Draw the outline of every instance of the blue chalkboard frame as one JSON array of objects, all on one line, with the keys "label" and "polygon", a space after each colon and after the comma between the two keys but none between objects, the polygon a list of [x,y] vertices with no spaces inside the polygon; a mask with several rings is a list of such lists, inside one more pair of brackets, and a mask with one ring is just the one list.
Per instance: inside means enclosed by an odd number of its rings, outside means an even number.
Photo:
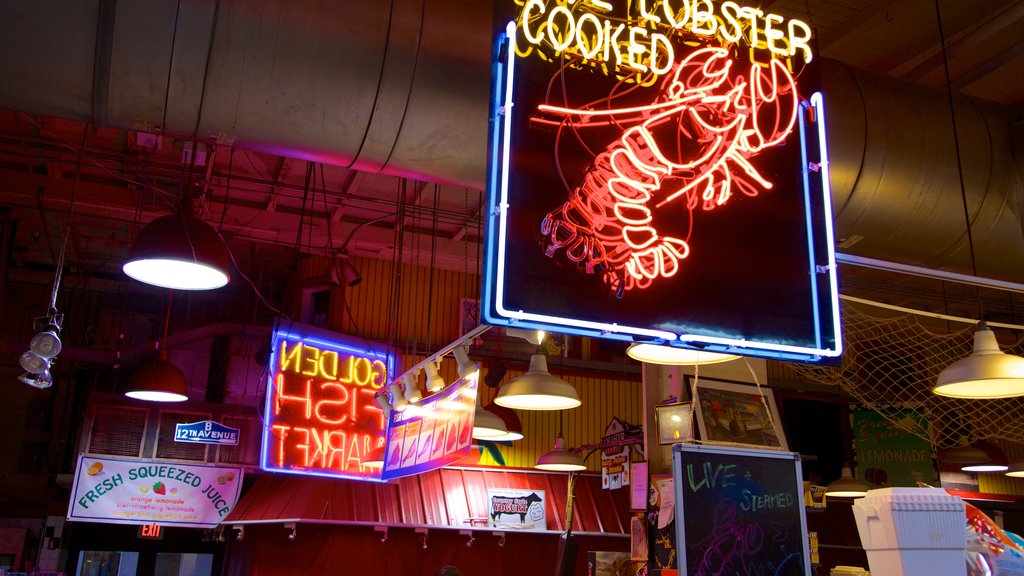
[{"label": "blue chalkboard frame", "polygon": [[[736,534],[731,541],[729,535],[714,534],[717,523],[706,510],[709,493],[714,493],[713,483],[728,484],[729,495],[738,490],[746,494],[753,481],[735,472],[742,472],[745,465],[755,465],[762,469],[769,467],[772,472],[773,490],[783,489],[775,495],[787,494],[782,499],[790,498],[788,506],[777,509],[772,513],[784,515],[785,529],[794,529],[799,526],[799,546],[792,544],[775,570],[765,574],[778,574],[812,576],[806,517],[803,499],[803,483],[799,454],[785,451],[690,444],[679,444],[672,447],[672,466],[675,500],[674,504],[677,557],[677,567],[681,576],[703,576],[701,572],[689,573],[687,556],[690,550],[712,538],[728,543],[731,552],[735,553],[735,538],[741,538],[744,532],[734,528]],[[709,459],[732,458],[739,463],[736,470],[719,468],[711,470],[711,477],[693,479],[691,469],[688,474],[686,464],[703,459],[705,463]],[[695,542],[687,541],[687,505],[691,508],[690,522],[713,534],[691,534]],[[705,552],[705,557],[726,563],[727,558]],[[765,539],[778,535],[773,526],[771,534],[765,534]],[[736,525],[747,530],[755,523],[748,522],[746,526]],[[758,530],[766,528],[758,523],[753,529]],[[745,512],[732,509],[739,516]],[[727,495],[717,501],[730,500]],[[692,488],[693,497],[685,487]],[[702,495],[700,488],[708,488]],[[777,517],[771,524],[779,524]],[[716,503],[715,512],[721,509]]]}]

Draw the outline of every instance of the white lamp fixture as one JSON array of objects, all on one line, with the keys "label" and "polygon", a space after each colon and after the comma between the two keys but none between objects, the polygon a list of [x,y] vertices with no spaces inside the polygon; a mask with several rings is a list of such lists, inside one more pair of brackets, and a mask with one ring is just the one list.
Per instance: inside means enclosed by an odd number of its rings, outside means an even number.
[{"label": "white lamp fixture", "polygon": [[493,440],[508,434],[507,428],[503,420],[496,414],[485,408],[478,402],[476,406],[472,434],[473,439],[480,439]]},{"label": "white lamp fixture", "polygon": [[388,400],[388,395],[386,391],[381,393],[376,394],[374,398],[375,403],[380,407],[382,413],[385,420],[389,419],[392,408]]},{"label": "white lamp fixture", "polygon": [[418,402],[422,399],[422,394],[416,382],[416,374],[408,373],[403,377],[404,387],[404,395],[407,402],[411,404]]},{"label": "white lamp fixture", "polygon": [[1018,460],[1010,463],[1006,472],[1005,471],[1005,475],[1011,477],[1024,478],[1024,461]]},{"label": "white lamp fixture", "polygon": [[560,432],[555,441],[553,449],[541,455],[536,461],[535,468],[547,471],[570,472],[586,470],[586,466],[582,457],[575,452],[566,449],[564,445],[564,438]]},{"label": "white lamp fixture", "polygon": [[457,345],[452,351],[457,364],[457,369],[461,378],[466,379],[476,378],[479,374],[479,367],[469,359],[467,350],[461,345]]},{"label": "white lamp fixture", "polygon": [[388,389],[391,397],[391,402],[393,410],[400,412],[405,410],[408,406],[408,402],[405,397],[402,381],[396,380],[390,384]]},{"label": "white lamp fixture", "polygon": [[434,362],[429,361],[425,364],[426,382],[426,387],[429,393],[435,393],[441,391],[446,385],[444,379],[439,374],[437,366]]},{"label": "white lamp fixture", "polygon": [[522,424],[514,410],[498,405],[493,401],[485,407],[486,410],[498,416],[504,424],[507,432],[501,436],[488,437],[487,440],[492,441],[516,441],[524,438]]},{"label": "white lamp fixture", "polygon": [[536,353],[531,356],[530,366],[528,372],[502,386],[494,400],[496,404],[509,408],[529,410],[560,410],[578,407],[582,403],[576,390],[571,384],[549,373],[546,358],[543,354]]},{"label": "white lamp fixture", "polygon": [[950,365],[941,372],[932,390],[936,395],[967,399],[988,399],[1014,397],[1024,395],[1024,358],[1004,353],[1000,350],[993,331],[982,321],[974,335],[974,349],[970,356],[958,360]]},{"label": "white lamp fixture", "polygon": [[843,497],[858,498],[866,496],[867,492],[871,487],[866,482],[853,478],[851,468],[843,466],[840,478],[830,483],[826,488],[826,497]]},{"label": "white lamp fixture", "polygon": [[627,350],[627,355],[636,360],[647,363],[665,365],[704,365],[730,361],[738,359],[738,355],[646,343],[634,343]]},{"label": "white lamp fixture", "polygon": [[56,324],[51,322],[44,331],[38,333],[30,340],[30,351],[41,358],[51,359],[57,356],[63,347],[59,335],[60,327]]},{"label": "white lamp fixture", "polygon": [[1008,470],[1009,462],[1004,452],[996,445],[983,440],[979,440],[969,445],[965,440],[958,446],[938,451],[938,458],[940,462],[948,464],[959,464],[962,471],[969,472],[1003,472]]},{"label": "white lamp fixture", "polygon": [[42,389],[50,388],[52,385],[52,379],[49,371],[45,369],[42,373],[36,374],[26,372],[17,378],[24,383],[35,388]]},{"label": "white lamp fixture", "polygon": [[227,248],[217,231],[192,213],[186,200],[180,213],[168,215],[155,219],[142,229],[133,243],[127,260],[122,267],[126,275],[141,282],[161,287],[184,290],[208,290],[222,287],[229,282]]},{"label": "white lamp fixture", "polygon": [[19,359],[19,364],[25,371],[31,374],[40,374],[49,369],[50,365],[49,359],[43,358],[30,351],[23,352]]}]

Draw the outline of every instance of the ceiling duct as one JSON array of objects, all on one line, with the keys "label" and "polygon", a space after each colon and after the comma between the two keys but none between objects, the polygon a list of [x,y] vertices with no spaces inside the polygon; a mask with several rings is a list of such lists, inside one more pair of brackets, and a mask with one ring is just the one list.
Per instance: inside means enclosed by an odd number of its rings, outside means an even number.
[{"label": "ceiling duct", "polygon": [[[481,189],[484,185],[491,45],[491,2],[438,0],[394,0],[390,3],[222,0],[218,3],[96,0],[62,2],[14,2],[0,8],[0,76],[0,107],[94,122],[103,125],[189,135],[197,128],[201,139],[221,135],[240,148]],[[834,205],[841,252],[931,268],[968,272],[968,254],[945,92],[865,72],[823,58],[823,80],[828,108]],[[1021,229],[1019,164],[1014,166],[1007,108],[958,96],[956,101],[970,214],[973,220],[979,275],[1024,278],[1024,236]]]}]

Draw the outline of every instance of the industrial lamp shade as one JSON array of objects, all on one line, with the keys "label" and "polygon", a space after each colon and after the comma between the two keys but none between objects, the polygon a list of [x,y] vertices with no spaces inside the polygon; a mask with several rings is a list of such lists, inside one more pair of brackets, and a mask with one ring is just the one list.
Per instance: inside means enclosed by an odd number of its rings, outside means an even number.
[{"label": "industrial lamp shade", "polygon": [[461,379],[471,379],[479,376],[479,369],[478,365],[471,361],[465,348],[461,345],[455,347],[452,352],[457,364],[457,371]]},{"label": "industrial lamp shade", "polygon": [[826,488],[826,496],[837,497],[846,497],[857,498],[865,496],[870,487],[866,482],[853,478],[852,472],[849,467],[843,467],[840,478],[828,484]]},{"label": "industrial lamp shade", "polygon": [[548,373],[546,357],[542,354],[532,355],[528,372],[502,386],[494,400],[496,404],[509,408],[529,410],[560,410],[578,407],[582,403],[575,388],[570,383]]},{"label": "industrial lamp shade", "polygon": [[382,469],[384,464],[385,454],[385,446],[380,446],[369,451],[362,461],[362,466],[366,468],[375,469]]},{"label": "industrial lamp shade", "polygon": [[938,457],[941,462],[961,465],[961,470],[967,472],[1005,472],[1009,467],[1008,458],[1000,448],[990,442],[980,440],[970,444],[965,444],[952,448],[938,451]]},{"label": "industrial lamp shade", "polygon": [[507,432],[503,435],[487,438],[487,440],[494,441],[515,441],[520,440],[524,437],[522,424],[518,416],[514,410],[498,405],[492,401],[492,402],[485,406],[486,410],[498,416],[503,422],[506,428]]},{"label": "industrial lamp shade", "polygon": [[507,435],[508,431],[504,421],[497,415],[478,404],[476,407],[472,435],[473,439],[483,439],[490,440]]},{"label": "industrial lamp shade", "polygon": [[45,370],[41,373],[37,374],[27,373],[27,372],[18,377],[19,380],[24,383],[35,388],[42,389],[50,388],[52,385],[52,378],[49,370]]},{"label": "industrial lamp shade", "polygon": [[39,357],[47,359],[51,359],[57,356],[60,352],[62,348],[61,340],[58,335],[58,328],[52,324],[45,330],[35,335],[30,341],[30,350]]},{"label": "industrial lamp shade", "polygon": [[20,366],[27,372],[31,374],[41,374],[48,370],[50,366],[50,360],[42,357],[30,350],[21,354],[19,361]]},{"label": "industrial lamp shade", "polygon": [[536,461],[535,468],[542,470],[549,471],[569,472],[586,470],[586,466],[584,461],[580,455],[564,448],[564,439],[560,433],[556,438],[553,449],[541,455]]},{"label": "industrial lamp shade", "polygon": [[179,402],[188,400],[188,390],[187,383],[184,373],[175,365],[162,356],[156,360],[143,365],[136,369],[125,392],[126,396],[140,400],[160,402]]},{"label": "industrial lamp shade", "polygon": [[1016,477],[1020,478],[1024,477],[1024,461],[1017,460],[1009,464],[1008,468],[1005,473],[1006,476],[1012,477]]},{"label": "industrial lamp shade", "polygon": [[437,366],[431,361],[426,363],[425,367],[426,381],[426,388],[431,393],[435,393],[443,389],[446,385],[444,379],[440,375]]},{"label": "industrial lamp shade", "polygon": [[627,355],[636,360],[647,363],[665,365],[704,365],[730,361],[739,358],[739,356],[731,354],[644,343],[638,343],[630,346],[627,350]]},{"label": "industrial lamp shade", "polygon": [[154,220],[142,229],[132,245],[128,259],[122,267],[126,275],[141,282],[161,287],[182,290],[204,290],[220,288],[229,282],[227,248],[218,233],[208,224],[192,214],[185,212],[161,217]]},{"label": "industrial lamp shade", "polygon": [[956,361],[943,370],[938,377],[932,392],[938,395],[957,398],[972,399],[988,399],[1014,397],[1024,395],[1024,358],[1002,352],[992,330],[983,321],[974,335],[974,349],[971,355]]}]

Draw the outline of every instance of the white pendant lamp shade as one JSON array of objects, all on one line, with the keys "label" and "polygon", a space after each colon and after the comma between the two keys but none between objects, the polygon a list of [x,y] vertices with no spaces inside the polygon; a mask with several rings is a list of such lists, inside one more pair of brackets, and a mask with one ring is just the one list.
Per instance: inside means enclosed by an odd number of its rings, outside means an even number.
[{"label": "white pendant lamp shade", "polygon": [[507,428],[503,420],[497,415],[478,404],[475,410],[474,422],[472,436],[475,439],[484,439],[489,440],[504,436],[508,434]]},{"label": "white pendant lamp shade", "polygon": [[1011,477],[1024,478],[1024,461],[1015,461],[1010,463],[1004,475]]},{"label": "white pendant lamp shade", "polygon": [[1024,358],[1004,353],[1000,350],[994,334],[983,322],[974,334],[974,349],[970,356],[956,361],[943,370],[939,375],[933,390],[935,394],[949,397],[969,399],[1004,398],[1024,395]]},{"label": "white pendant lamp shade", "polygon": [[504,424],[507,432],[501,435],[487,438],[487,440],[494,441],[515,441],[520,440],[524,437],[522,424],[515,411],[497,404],[492,401],[484,408],[488,411],[498,416]]},{"label": "white pendant lamp shade", "polygon": [[739,358],[739,356],[730,354],[669,346],[644,343],[638,343],[630,346],[627,350],[627,355],[636,360],[647,363],[665,365],[704,365],[730,361]]},{"label": "white pendant lamp shade", "polygon": [[179,402],[188,400],[187,382],[184,373],[175,365],[167,360],[162,352],[160,357],[155,361],[142,365],[136,369],[129,382],[125,395],[138,400],[161,402]]},{"label": "white pendant lamp shade", "polygon": [[572,385],[548,372],[546,357],[542,354],[533,354],[531,358],[529,369],[527,373],[510,381],[501,387],[494,401],[498,405],[513,409],[534,410],[560,410],[578,407],[582,403],[576,390]]},{"label": "white pendant lamp shade", "polygon": [[394,410],[400,412],[405,410],[408,405],[403,389],[403,385],[401,381],[393,381],[389,388],[389,390],[391,397],[392,406]]},{"label": "white pendant lamp shade", "polygon": [[586,466],[584,461],[580,455],[565,448],[564,443],[564,439],[560,433],[556,438],[554,446],[552,450],[541,455],[537,460],[535,467],[540,470],[565,472],[580,471],[585,470]]},{"label": "white pendant lamp shade", "polygon": [[843,467],[840,478],[830,483],[826,488],[826,496],[837,497],[846,497],[857,498],[865,496],[870,487],[866,482],[853,478],[852,472],[849,467]]},{"label": "white pendant lamp shade", "polygon": [[141,282],[161,287],[182,290],[208,290],[224,286],[229,281],[227,248],[218,233],[209,224],[188,212],[164,216],[152,221],[140,231],[132,246],[128,259],[123,266],[124,272],[130,277]]},{"label": "white pendant lamp shade", "polygon": [[961,470],[967,472],[1003,472],[1008,470],[1009,462],[1004,452],[996,445],[988,441],[980,440],[970,444],[964,444],[951,448],[939,450],[938,455],[939,461],[948,464],[959,464]]},{"label": "white pendant lamp shade", "polygon": [[51,359],[57,356],[61,352],[62,345],[58,335],[59,328],[51,324],[46,330],[35,335],[30,342],[30,350],[39,357],[47,359]]}]

